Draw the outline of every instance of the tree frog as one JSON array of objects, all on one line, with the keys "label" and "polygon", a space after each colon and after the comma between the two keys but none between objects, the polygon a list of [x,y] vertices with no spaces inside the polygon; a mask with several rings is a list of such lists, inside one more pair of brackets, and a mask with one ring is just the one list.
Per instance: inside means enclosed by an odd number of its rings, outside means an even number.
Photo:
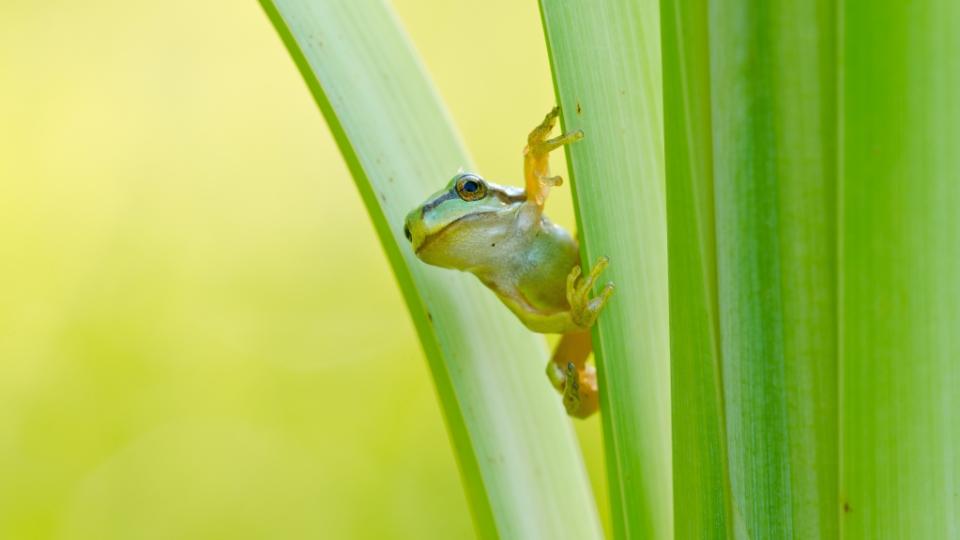
[{"label": "tree frog", "polygon": [[614,285],[608,282],[597,296],[591,296],[591,291],[609,260],[602,256],[585,276],[580,272],[578,243],[567,231],[551,222],[542,212],[550,187],[561,186],[562,179],[549,173],[549,152],[583,138],[579,130],[548,139],[558,117],[559,109],[555,107],[529,135],[524,152],[525,189],[496,185],[471,172],[458,172],[447,185],[406,216],[404,232],[418,258],[431,265],[470,272],[478,277],[530,330],[540,333],[560,333],[562,337],[547,367],[549,381],[562,395],[565,408],[571,416],[586,418],[598,408],[596,370],[585,362],[592,349],[590,329],[613,292]]}]

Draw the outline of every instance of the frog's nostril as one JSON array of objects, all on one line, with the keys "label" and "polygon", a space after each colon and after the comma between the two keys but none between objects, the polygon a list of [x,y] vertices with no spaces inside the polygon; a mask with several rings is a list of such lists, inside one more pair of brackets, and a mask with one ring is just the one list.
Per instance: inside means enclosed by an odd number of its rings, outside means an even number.
[{"label": "frog's nostril", "polygon": [[405,225],[404,228],[404,234],[407,239],[407,240],[412,242],[412,235],[410,231],[409,226]]}]

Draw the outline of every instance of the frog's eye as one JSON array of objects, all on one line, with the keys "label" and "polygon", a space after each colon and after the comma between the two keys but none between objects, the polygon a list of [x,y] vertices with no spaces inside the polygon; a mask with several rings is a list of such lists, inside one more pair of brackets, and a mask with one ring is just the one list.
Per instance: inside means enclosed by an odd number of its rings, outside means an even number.
[{"label": "frog's eye", "polygon": [[472,175],[464,175],[456,182],[456,191],[459,197],[466,201],[473,201],[481,199],[485,197],[487,193],[487,187],[483,180],[476,176]]}]

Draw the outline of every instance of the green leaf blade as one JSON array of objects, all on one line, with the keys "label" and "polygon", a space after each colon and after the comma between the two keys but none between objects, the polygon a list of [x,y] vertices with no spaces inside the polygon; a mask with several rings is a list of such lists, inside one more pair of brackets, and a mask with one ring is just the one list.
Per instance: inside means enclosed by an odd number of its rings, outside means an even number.
[{"label": "green leaf blade", "polygon": [[671,257],[671,312],[676,490],[694,496],[693,514],[676,518],[681,537],[837,537],[837,493],[836,152],[835,19],[832,2],[717,2],[709,4],[663,1],[668,214]]},{"label": "green leaf blade", "polygon": [[931,0],[919,2],[844,3],[842,14],[842,177],[840,201],[841,349],[841,527],[844,538],[953,538],[960,534],[960,326],[960,109],[957,98],[960,93],[960,6],[956,2]]},{"label": "green leaf blade", "polygon": [[542,375],[547,355],[542,338],[530,333],[472,276],[426,266],[414,257],[402,233],[403,216],[469,160],[442,106],[395,17],[382,2],[368,0],[317,2],[302,0],[262,0],[262,4],[291,53],[330,126],[351,171],[396,274],[430,364],[479,535],[484,538],[506,537],[599,538],[600,526],[574,436],[558,397]]},{"label": "green leaf blade", "polygon": [[669,538],[673,536],[671,471],[670,390],[666,224],[663,176],[663,153],[658,2],[607,0],[587,3],[568,0],[541,0],[541,9],[564,130],[583,129],[586,138],[568,148],[585,267],[602,255],[610,256],[610,265],[603,278],[616,283],[616,291],[594,329],[614,536],[618,538]]},{"label": "green leaf blade", "polygon": [[836,537],[837,426],[835,158],[835,27],[832,2],[719,2],[711,5],[710,22],[715,200],[723,374],[731,492],[738,537]]},{"label": "green leaf blade", "polygon": [[709,53],[707,5],[683,0],[663,0],[661,4],[663,53],[665,158],[669,255],[671,348],[674,506],[684,510],[676,513],[674,523],[677,538],[731,538],[730,494],[727,458],[717,289]]}]

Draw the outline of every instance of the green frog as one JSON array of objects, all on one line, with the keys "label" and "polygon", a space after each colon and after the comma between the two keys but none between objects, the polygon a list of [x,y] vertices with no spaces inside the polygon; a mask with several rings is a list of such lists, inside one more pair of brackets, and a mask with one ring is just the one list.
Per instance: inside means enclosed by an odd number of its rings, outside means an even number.
[{"label": "green frog", "polygon": [[571,416],[586,418],[599,407],[595,367],[586,361],[592,349],[590,329],[613,292],[613,283],[607,283],[596,297],[590,293],[609,260],[601,256],[586,276],[581,272],[578,242],[566,230],[548,220],[543,211],[550,188],[561,185],[562,177],[550,175],[549,152],[584,137],[580,130],[548,138],[557,121],[560,109],[554,108],[530,134],[524,152],[525,189],[496,185],[471,172],[459,172],[444,186],[406,216],[404,232],[417,256],[427,264],[470,272],[479,278],[533,332],[563,334],[546,369],[550,382],[562,395],[565,408]]}]

